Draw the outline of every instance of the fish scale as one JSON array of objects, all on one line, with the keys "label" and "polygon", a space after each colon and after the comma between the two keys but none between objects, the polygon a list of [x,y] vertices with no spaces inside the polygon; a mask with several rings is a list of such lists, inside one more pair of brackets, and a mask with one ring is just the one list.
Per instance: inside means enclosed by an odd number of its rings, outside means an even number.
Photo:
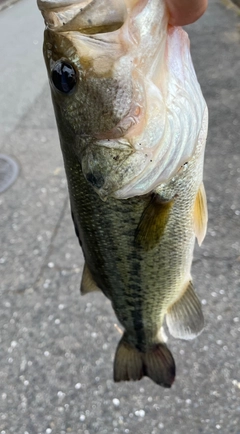
[{"label": "fish scale", "polygon": [[[70,161],[64,148],[66,174],[67,174],[72,209],[75,224],[79,230],[81,240],[86,261],[97,285],[112,302],[117,316],[122,325],[127,329],[133,341],[142,349],[152,345],[155,341],[170,301],[174,301],[174,293],[178,298],[179,288],[186,276],[190,278],[190,269],[195,237],[193,225],[193,216],[192,212],[196,196],[201,180],[201,172],[197,184],[194,175],[195,167],[199,167],[199,155],[202,161],[201,150],[201,145],[184,173],[171,182],[169,186],[159,187],[160,196],[173,197],[176,193],[179,197],[175,200],[174,207],[164,234],[159,244],[147,253],[137,245],[135,239],[136,228],[149,201],[149,196],[120,200],[109,198],[105,203],[100,199],[83,177],[80,165],[74,156]],[[146,338],[138,336],[138,321],[142,326],[144,322]],[[181,255],[178,246],[182,246]]]}]

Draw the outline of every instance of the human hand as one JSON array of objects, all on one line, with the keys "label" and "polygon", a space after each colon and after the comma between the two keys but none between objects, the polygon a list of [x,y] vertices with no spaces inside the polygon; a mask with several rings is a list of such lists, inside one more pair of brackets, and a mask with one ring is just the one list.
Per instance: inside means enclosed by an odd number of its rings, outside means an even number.
[{"label": "human hand", "polygon": [[190,24],[198,20],[203,14],[207,8],[208,0],[165,0],[167,5],[168,10],[170,15],[169,24],[176,26],[181,26],[185,25]]}]

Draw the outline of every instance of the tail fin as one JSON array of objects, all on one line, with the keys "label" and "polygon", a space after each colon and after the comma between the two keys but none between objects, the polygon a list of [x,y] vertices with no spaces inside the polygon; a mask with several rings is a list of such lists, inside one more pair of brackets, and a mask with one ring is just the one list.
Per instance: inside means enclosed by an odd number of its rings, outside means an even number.
[{"label": "tail fin", "polygon": [[170,388],[175,378],[175,363],[172,354],[164,343],[159,343],[154,345],[146,352],[142,352],[128,342],[126,333],[125,333],[119,343],[116,352],[114,363],[114,381],[117,382],[134,380],[132,381],[140,380],[143,376],[147,376],[152,379],[155,383],[164,387]]}]

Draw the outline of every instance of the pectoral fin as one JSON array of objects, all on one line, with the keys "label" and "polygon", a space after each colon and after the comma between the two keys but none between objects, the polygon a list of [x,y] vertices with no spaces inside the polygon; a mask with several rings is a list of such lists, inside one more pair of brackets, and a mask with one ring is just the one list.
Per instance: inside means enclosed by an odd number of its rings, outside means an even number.
[{"label": "pectoral fin", "polygon": [[95,282],[88,267],[85,262],[84,266],[80,290],[82,295],[84,295],[90,292],[98,291],[102,291],[100,289]]},{"label": "pectoral fin", "polygon": [[168,310],[166,315],[166,319],[167,325],[172,336],[176,338],[185,339],[187,340],[195,338],[196,336],[200,334],[204,326],[204,319],[201,307],[201,304],[194,290],[191,280],[181,298],[176,301]]},{"label": "pectoral fin", "polygon": [[165,201],[161,200],[160,195],[154,194],[150,202],[147,206],[142,215],[136,231],[135,239],[137,244],[147,251],[155,247],[159,242],[163,234],[168,221],[171,209],[174,203],[174,199],[169,201]]},{"label": "pectoral fin", "polygon": [[198,242],[199,245],[201,245],[205,237],[207,229],[208,214],[207,207],[207,202],[204,184],[202,183],[197,194],[194,207],[194,229]]}]

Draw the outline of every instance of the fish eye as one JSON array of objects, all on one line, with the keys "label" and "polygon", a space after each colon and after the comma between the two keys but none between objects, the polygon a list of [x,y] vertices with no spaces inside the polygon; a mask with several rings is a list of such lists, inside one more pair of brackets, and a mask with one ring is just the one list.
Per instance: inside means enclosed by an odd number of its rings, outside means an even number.
[{"label": "fish eye", "polygon": [[58,90],[63,93],[67,94],[71,92],[74,88],[76,84],[77,80],[76,74],[75,70],[72,65],[64,61],[60,61],[55,64],[55,65],[52,71],[52,82],[57,90]]}]

